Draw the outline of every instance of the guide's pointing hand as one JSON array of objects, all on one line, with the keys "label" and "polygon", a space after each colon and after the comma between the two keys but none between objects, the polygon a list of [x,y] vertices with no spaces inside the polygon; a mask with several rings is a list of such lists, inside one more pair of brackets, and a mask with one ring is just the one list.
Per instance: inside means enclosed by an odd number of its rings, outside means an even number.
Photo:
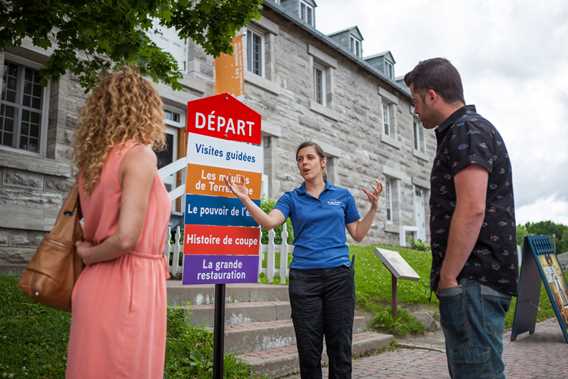
[{"label": "guide's pointing hand", "polygon": [[236,196],[241,200],[246,200],[249,196],[249,191],[247,187],[242,184],[245,180],[239,180],[239,183],[236,183],[233,178],[225,178],[225,182],[232,193]]}]

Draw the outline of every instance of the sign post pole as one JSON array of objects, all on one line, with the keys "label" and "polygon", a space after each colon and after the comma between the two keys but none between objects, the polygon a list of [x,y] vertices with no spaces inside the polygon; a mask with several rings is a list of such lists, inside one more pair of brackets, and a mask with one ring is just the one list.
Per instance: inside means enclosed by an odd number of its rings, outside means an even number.
[{"label": "sign post pole", "polygon": [[405,279],[417,281],[421,279],[414,269],[402,258],[398,252],[380,248],[376,248],[375,254],[376,254],[391,274],[392,302],[392,316],[394,320],[397,316],[398,301],[397,290],[398,279]]},{"label": "sign post pole", "polygon": [[394,320],[397,316],[397,277],[393,274],[391,274],[392,297],[392,316]]},{"label": "sign post pole", "polygon": [[222,379],[224,374],[224,332],[225,310],[225,294],[226,284],[215,284],[215,305],[214,328],[214,346],[213,379]]},{"label": "sign post pole", "polygon": [[228,93],[189,101],[187,107],[188,153],[188,175],[186,181],[186,198],[184,214],[184,258],[182,284],[215,284],[215,301],[213,379],[223,379],[224,373],[225,284],[242,283],[256,283],[258,279],[260,238],[261,234],[259,227],[246,208],[230,189],[230,183],[242,184],[248,189],[250,197],[255,204],[260,205],[263,158],[261,143],[261,115]]}]

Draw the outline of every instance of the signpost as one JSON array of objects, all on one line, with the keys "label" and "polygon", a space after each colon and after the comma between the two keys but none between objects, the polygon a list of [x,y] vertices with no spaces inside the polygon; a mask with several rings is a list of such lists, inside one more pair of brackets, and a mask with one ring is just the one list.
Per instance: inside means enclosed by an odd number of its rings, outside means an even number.
[{"label": "signpost", "polygon": [[229,94],[225,93],[188,102],[187,111],[188,151],[188,177],[186,183],[186,200],[184,220],[184,247],[183,284],[215,284],[214,378],[223,378],[223,354],[225,287],[226,283],[256,283],[258,279],[260,238],[260,229],[249,213],[227,186],[226,180],[244,183],[249,190],[249,195],[255,203],[260,204],[262,165],[261,132],[261,118],[259,114]]},{"label": "signpost", "polygon": [[229,93],[236,97],[243,95],[244,72],[243,69],[243,34],[234,37],[232,42],[233,50],[232,54],[221,53],[219,57],[215,58],[214,64],[215,68],[215,93]]},{"label": "signpost", "polygon": [[392,303],[392,314],[395,319],[397,315],[397,289],[398,279],[405,279],[417,281],[420,277],[412,267],[402,258],[398,252],[386,249],[376,248],[376,254],[391,273]]},{"label": "signpost", "polygon": [[518,335],[525,332],[534,333],[539,302],[541,282],[544,283],[545,290],[551,303],[566,342],[568,344],[568,288],[561,268],[556,257],[554,245],[552,239],[548,236],[537,235],[525,237],[520,275],[518,296],[512,328],[511,341],[515,341]]}]

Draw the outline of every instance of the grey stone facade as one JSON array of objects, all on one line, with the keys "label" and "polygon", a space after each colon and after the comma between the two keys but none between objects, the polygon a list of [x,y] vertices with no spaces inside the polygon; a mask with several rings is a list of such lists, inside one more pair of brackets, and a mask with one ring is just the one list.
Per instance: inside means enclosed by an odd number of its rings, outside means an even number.
[{"label": "grey stone facade", "polygon": [[[393,179],[393,221],[387,224],[384,196],[381,202],[381,208],[366,243],[379,242],[400,243],[400,233],[413,232],[416,226],[415,189],[420,187],[425,193],[424,216],[427,220],[427,200],[429,192],[429,173],[435,148],[434,134],[424,130],[424,152],[414,149],[414,119],[408,91],[364,61],[343,50],[332,40],[272,3],[266,2],[262,19],[252,23],[249,28],[263,37],[263,76],[246,72],[244,102],[262,114],[263,122],[264,165],[269,197],[274,198],[300,184],[301,179],[297,172],[294,155],[297,145],[308,139],[320,143],[329,156],[329,178],[336,184],[349,188],[356,198],[361,214],[367,210],[367,203],[360,187],[371,185],[376,177]],[[0,145],[0,268],[20,267],[28,260],[43,235],[51,226],[64,196],[73,181],[73,169],[71,161],[71,142],[85,94],[75,79],[67,75],[49,84],[42,139],[44,146],[40,154],[31,154]],[[204,54],[202,49],[190,42],[187,47],[188,58],[183,91],[175,92],[162,85],[157,85],[166,105],[184,111],[187,100],[213,94],[213,59]],[[0,53],[0,73],[6,62],[21,57],[16,63],[43,65],[48,53],[29,45]],[[315,101],[314,69],[319,67],[325,72],[325,105]],[[394,132],[388,136],[383,133],[383,102],[388,102],[394,109]]]}]

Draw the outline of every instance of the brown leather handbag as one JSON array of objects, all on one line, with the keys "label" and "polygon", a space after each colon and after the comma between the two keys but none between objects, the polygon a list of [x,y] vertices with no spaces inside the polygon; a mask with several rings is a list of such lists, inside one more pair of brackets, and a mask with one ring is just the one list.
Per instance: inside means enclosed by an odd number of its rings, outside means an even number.
[{"label": "brown leather handbag", "polygon": [[71,311],[71,296],[74,284],[83,268],[83,262],[76,252],[75,242],[83,239],[82,227],[80,223],[81,215],[77,182],[74,184],[59,212],[52,230],[44,236],[35,254],[27,266],[19,281],[19,286],[23,292],[38,302],[62,310]]}]

